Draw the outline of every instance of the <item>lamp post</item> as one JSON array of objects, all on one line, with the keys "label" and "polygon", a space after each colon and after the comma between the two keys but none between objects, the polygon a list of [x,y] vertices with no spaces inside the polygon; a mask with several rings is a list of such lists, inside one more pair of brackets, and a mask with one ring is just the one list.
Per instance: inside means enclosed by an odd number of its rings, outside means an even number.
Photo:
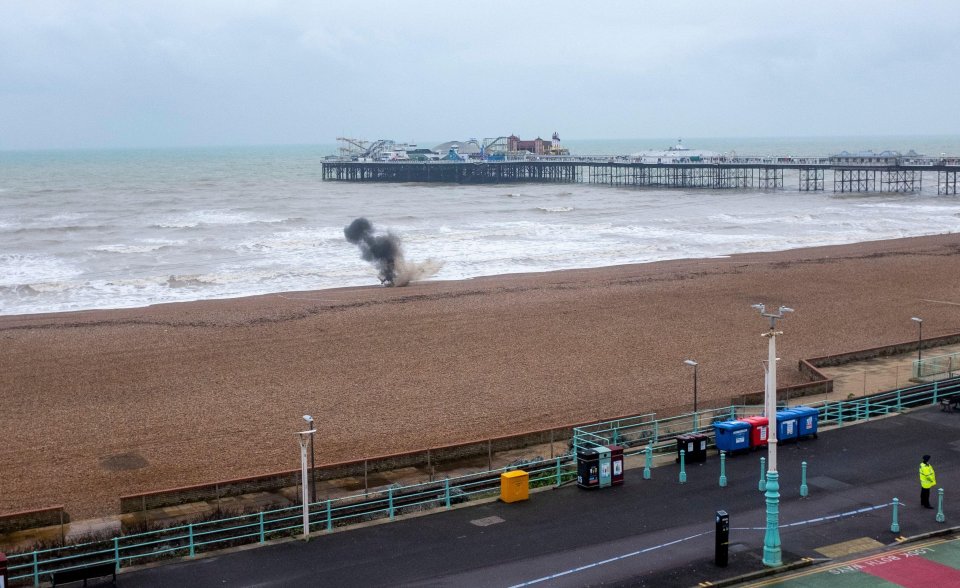
[{"label": "lamp post", "polygon": [[768,359],[765,365],[765,414],[768,419],[768,453],[765,496],[766,504],[766,531],[764,539],[763,564],[769,567],[782,566],[782,553],[779,530],[779,485],[777,467],[776,379],[776,367],[777,363],[775,337],[783,332],[776,331],[776,321],[784,318],[784,313],[793,312],[791,308],[780,306],[777,312],[767,312],[764,304],[753,304],[753,308],[757,309],[763,318],[768,318],[770,322],[770,330],[761,335],[768,338]]},{"label": "lamp post", "polygon": [[698,362],[688,359],[684,361],[684,364],[694,367],[693,390],[693,410],[694,414],[693,419],[693,428],[694,432],[698,432],[698,403],[697,399],[698,395],[697,377],[698,371]]},{"label": "lamp post", "polygon": [[307,435],[312,436],[315,430],[311,429],[297,433],[300,447],[301,461],[301,477],[302,497],[303,519],[303,531],[304,539],[309,538],[309,504],[308,495],[307,458],[306,453],[308,444]]},{"label": "lamp post", "polygon": [[[911,320],[917,323],[918,327],[918,362],[920,362],[922,358],[922,352],[921,348],[922,340],[922,329],[923,319],[918,317],[911,317]],[[920,367],[918,363],[918,376],[920,372]]]},{"label": "lamp post", "polygon": [[313,416],[309,415],[303,415],[303,418],[306,422],[308,427],[311,431],[310,436],[310,465],[311,473],[310,471],[311,489],[311,502],[315,503],[317,500],[316,496],[315,471],[314,433],[315,429]]}]

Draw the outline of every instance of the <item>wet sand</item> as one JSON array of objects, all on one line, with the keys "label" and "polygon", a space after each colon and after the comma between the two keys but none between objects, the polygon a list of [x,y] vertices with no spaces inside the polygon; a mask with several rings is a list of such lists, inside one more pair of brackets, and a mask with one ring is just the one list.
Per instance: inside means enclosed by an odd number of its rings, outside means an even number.
[{"label": "wet sand", "polygon": [[778,252],[444,282],[417,283],[403,288],[368,287],[278,294],[228,300],[169,304],[137,309],[0,317],[3,352],[0,356],[0,513],[64,504],[75,519],[118,512],[120,495],[297,468],[300,460],[294,432],[303,429],[303,413],[317,418],[317,464],[449,444],[625,414],[686,408],[692,404],[692,374],[684,359],[698,360],[700,405],[726,405],[733,397],[762,390],[767,324],[750,305],[759,302],[796,308],[781,325],[779,385],[804,382],[796,367],[798,359],[912,340],[918,336],[912,316],[924,317],[924,337],[960,332],[960,234]]}]

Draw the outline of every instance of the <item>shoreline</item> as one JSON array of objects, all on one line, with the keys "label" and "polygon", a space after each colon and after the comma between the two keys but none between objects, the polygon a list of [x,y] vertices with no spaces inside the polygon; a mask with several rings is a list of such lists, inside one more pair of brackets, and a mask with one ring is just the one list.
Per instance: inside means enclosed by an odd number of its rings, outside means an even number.
[{"label": "shoreline", "polygon": [[0,481],[0,513],[63,503],[74,518],[116,513],[120,495],[295,468],[300,464],[293,435],[306,413],[318,419],[317,464],[322,464],[618,415],[685,407],[693,402],[687,358],[700,362],[700,404],[705,407],[763,388],[764,322],[749,304],[788,305],[798,310],[782,323],[780,387],[804,381],[795,366],[803,358],[917,339],[911,315],[925,318],[925,338],[960,331],[960,235],[949,234],[707,258],[415,283],[394,289],[376,285],[161,304],[134,308],[0,316],[6,353],[0,355],[1,457],[11,475]]}]

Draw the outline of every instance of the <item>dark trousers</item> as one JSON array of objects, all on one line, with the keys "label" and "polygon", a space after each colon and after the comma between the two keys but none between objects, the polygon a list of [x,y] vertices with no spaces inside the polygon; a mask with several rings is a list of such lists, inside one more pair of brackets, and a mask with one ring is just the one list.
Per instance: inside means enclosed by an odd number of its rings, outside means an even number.
[{"label": "dark trousers", "polygon": [[928,507],[932,508],[929,501],[930,497],[930,488],[921,488],[921,505],[924,507]]}]

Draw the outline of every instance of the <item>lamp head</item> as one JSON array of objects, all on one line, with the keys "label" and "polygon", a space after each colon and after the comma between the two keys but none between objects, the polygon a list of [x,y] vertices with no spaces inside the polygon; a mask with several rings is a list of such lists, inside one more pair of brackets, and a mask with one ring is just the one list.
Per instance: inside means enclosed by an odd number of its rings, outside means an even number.
[{"label": "lamp head", "polygon": [[690,359],[688,359],[684,361],[685,364],[690,366],[694,366],[694,367],[698,365],[698,362],[695,361]]},{"label": "lamp head", "polygon": [[763,304],[752,304],[751,307],[758,310],[762,313],[765,312],[765,305]]},{"label": "lamp head", "polygon": [[923,322],[923,319],[918,317],[911,317],[911,320],[918,323],[919,324]]},{"label": "lamp head", "polygon": [[314,419],[313,418],[311,415],[303,415],[303,418],[308,424],[312,424]]},{"label": "lamp head", "polygon": [[788,312],[794,312],[794,309],[784,306],[780,306],[779,310],[780,314],[782,314]]}]

